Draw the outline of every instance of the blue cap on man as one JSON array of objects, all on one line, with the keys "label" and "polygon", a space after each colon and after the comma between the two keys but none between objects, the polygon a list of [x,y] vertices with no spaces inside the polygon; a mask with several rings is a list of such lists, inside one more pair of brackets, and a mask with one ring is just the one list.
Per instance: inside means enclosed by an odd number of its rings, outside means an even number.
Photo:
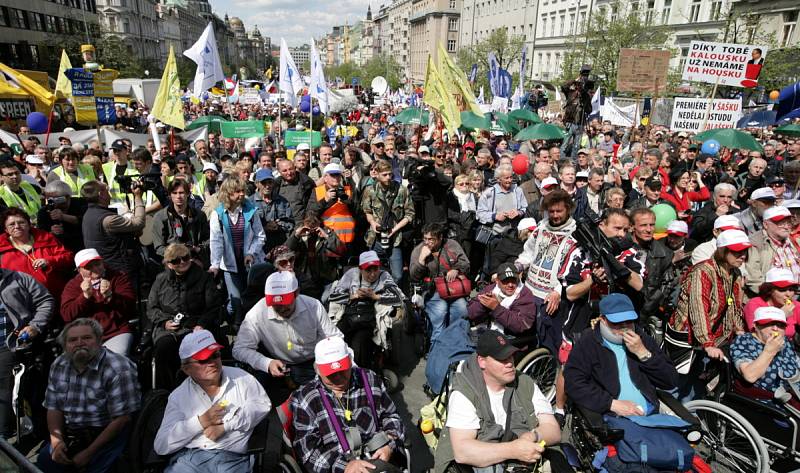
[{"label": "blue cap on man", "polygon": [[602,298],[599,304],[599,310],[601,314],[605,316],[608,321],[614,323],[618,323],[635,320],[639,317],[630,298],[626,295],[618,293],[613,293]]}]

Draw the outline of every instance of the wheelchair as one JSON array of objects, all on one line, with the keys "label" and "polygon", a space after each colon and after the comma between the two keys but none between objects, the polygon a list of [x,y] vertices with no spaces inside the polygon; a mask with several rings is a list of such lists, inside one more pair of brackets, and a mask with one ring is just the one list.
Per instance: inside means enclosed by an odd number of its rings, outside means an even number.
[{"label": "wheelchair", "polygon": [[[156,473],[164,471],[169,462],[169,457],[156,454],[154,450],[154,440],[161,424],[168,400],[169,394],[168,390],[152,390],[145,397],[131,435],[128,448],[120,461],[127,464],[125,469],[133,473]],[[278,471],[289,473],[303,473],[291,455],[291,446],[283,443],[280,451],[277,455],[269,453],[270,439],[268,434],[270,422],[279,422],[274,410],[256,426],[249,440],[247,453],[253,457],[252,466],[253,473],[268,473]]]}]

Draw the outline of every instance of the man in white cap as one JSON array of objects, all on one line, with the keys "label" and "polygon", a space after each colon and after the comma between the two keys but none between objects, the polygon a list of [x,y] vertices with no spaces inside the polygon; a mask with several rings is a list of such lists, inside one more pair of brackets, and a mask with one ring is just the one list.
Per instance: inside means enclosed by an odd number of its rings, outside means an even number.
[{"label": "man in white cap", "polygon": [[255,428],[267,415],[271,408],[271,403],[262,387],[252,375],[239,368],[223,366],[220,354],[222,347],[208,330],[199,330],[186,335],[179,348],[182,370],[188,377],[170,394],[162,422],[154,441],[154,451],[160,455],[172,455],[166,473],[215,473],[220,472],[245,473],[250,471],[250,459],[247,453],[249,439]]},{"label": "man in white cap", "polygon": [[386,337],[387,331],[392,325],[392,321],[397,309],[403,305],[404,295],[388,271],[383,269],[378,254],[374,251],[367,251],[360,254],[358,267],[350,268],[334,286],[330,295],[330,308],[331,316],[337,323],[338,328],[345,334],[345,340],[353,348],[355,361],[359,366],[372,368],[376,367],[374,362],[376,358],[375,345],[388,349],[388,343]]},{"label": "man in white cap", "polygon": [[325,166],[323,170],[322,184],[317,186],[308,204],[308,213],[319,217],[324,226],[334,231],[337,235],[340,241],[347,245],[355,239],[355,226],[353,192],[349,185],[343,185],[342,170],[341,164],[331,163]]},{"label": "man in white cap", "polygon": [[[303,384],[314,377],[313,362],[313,350],[318,340],[328,336],[342,336],[319,301],[313,298],[299,294],[297,280],[293,272],[282,271],[274,273],[268,277],[265,286],[265,297],[261,300],[246,314],[233,347],[234,358],[249,365],[256,370],[256,377],[264,384],[268,385],[268,392],[276,405],[286,399],[289,393],[282,378],[289,376],[294,383]],[[266,350],[267,356],[259,351],[259,344]],[[272,378],[266,377],[267,372]]]},{"label": "man in white cap", "polygon": [[81,318],[91,318],[97,321],[103,329],[103,345],[117,354],[128,355],[133,341],[133,334],[128,321],[137,317],[135,290],[127,273],[110,269],[95,249],[90,248],[79,251],[75,256],[75,262],[78,272],[66,285],[61,296],[61,316],[66,323]]},{"label": "man in white cap", "polygon": [[40,157],[36,155],[29,155],[25,158],[26,168],[26,174],[22,177],[26,180],[43,188],[46,184],[46,179],[44,169],[44,160]]},{"label": "man in white cap", "polygon": [[298,462],[310,473],[361,473],[400,472],[399,468],[389,463],[394,453],[402,452],[405,433],[404,425],[382,382],[375,373],[366,369],[354,367],[347,345],[342,338],[334,336],[318,341],[314,351],[317,377],[293,393],[291,403],[295,436],[293,447],[298,456]]},{"label": "man in white cap", "polygon": [[748,259],[745,265],[748,276],[746,283],[746,288],[751,297],[757,294],[759,286],[763,283],[766,272],[770,269],[775,267],[788,269],[792,271],[796,280],[800,280],[800,254],[792,244],[789,237],[793,227],[793,218],[791,212],[784,206],[775,206],[765,210],[763,214],[763,230],[750,235],[750,240],[753,245],[748,252]]},{"label": "man in white cap", "polygon": [[768,187],[764,187],[754,190],[747,201],[749,207],[733,215],[740,221],[745,232],[749,235],[753,234],[762,229],[762,216],[765,210],[775,205],[776,199],[774,191]]},{"label": "man in white cap", "polygon": [[720,233],[726,230],[743,230],[740,222],[734,215],[723,215],[717,217],[714,221],[712,233],[713,236],[711,240],[700,244],[692,251],[691,261],[692,265],[711,258],[717,247],[716,240]]}]

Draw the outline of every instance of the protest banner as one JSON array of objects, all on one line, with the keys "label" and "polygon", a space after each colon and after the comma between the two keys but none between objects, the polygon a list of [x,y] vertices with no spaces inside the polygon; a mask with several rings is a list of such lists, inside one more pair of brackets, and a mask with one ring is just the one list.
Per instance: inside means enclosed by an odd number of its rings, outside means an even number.
[{"label": "protest banner", "polygon": [[672,118],[670,125],[671,130],[677,132],[683,131],[697,133],[710,129],[721,128],[734,128],[737,122],[742,117],[742,104],[740,99],[715,99],[711,104],[711,110],[708,114],[708,100],[704,98],[683,98],[675,97]]},{"label": "protest banner", "polygon": [[617,83],[617,91],[640,93],[647,92],[658,94],[666,88],[669,63],[671,55],[670,51],[630,49],[621,49],[619,53]]},{"label": "protest banner", "polygon": [[113,81],[118,75],[117,70],[105,69],[94,72],[80,68],[73,68],[65,71],[65,75],[71,81],[72,89],[72,102],[75,109],[77,122],[83,124],[93,124],[108,125],[116,123],[116,115],[114,106]]},{"label": "protest banner", "polygon": [[226,122],[220,122],[220,128],[222,136],[226,138],[242,138],[263,137],[265,134],[264,122],[260,120],[246,120],[248,121]]},{"label": "protest banner", "polygon": [[638,107],[636,102],[628,105],[623,105],[616,103],[614,98],[610,97],[606,97],[605,101],[601,108],[601,116],[604,121],[608,120],[613,125],[617,126],[630,127],[639,122],[639,119],[637,111]]},{"label": "protest banner", "polygon": [[314,148],[320,146],[322,142],[320,132],[314,131],[310,133],[307,131],[299,131],[289,130],[285,132],[285,146],[289,148],[296,148],[297,145],[302,143],[309,144],[310,147]]},{"label": "protest banner", "polygon": [[242,93],[240,97],[240,103],[249,105],[262,103],[262,98],[259,90],[252,87],[244,87]]},{"label": "protest banner", "polygon": [[686,81],[701,82],[719,85],[753,88],[758,84],[758,78],[764,63],[768,48],[764,46],[747,45],[698,41],[692,41],[681,78]]}]

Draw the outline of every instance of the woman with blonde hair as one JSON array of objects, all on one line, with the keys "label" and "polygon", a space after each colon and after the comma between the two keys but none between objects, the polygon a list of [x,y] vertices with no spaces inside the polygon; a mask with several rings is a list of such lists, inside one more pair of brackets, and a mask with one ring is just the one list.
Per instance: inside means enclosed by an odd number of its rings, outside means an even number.
[{"label": "woman with blonde hair", "polygon": [[218,192],[219,204],[210,217],[210,253],[211,265],[208,271],[216,276],[221,270],[224,276],[229,296],[227,309],[233,320],[234,325],[239,325],[244,316],[241,309],[241,292],[246,288],[247,272],[250,267],[265,260],[263,249],[265,241],[265,234],[259,218],[257,218],[257,209],[251,201],[246,198],[246,182],[236,176],[230,176],[222,182]]},{"label": "woman with blonde hair", "polygon": [[473,170],[468,176],[469,180],[469,186],[468,184],[469,191],[475,194],[476,198],[481,194],[484,188],[485,184],[484,180],[484,176],[482,172],[477,170]]}]

